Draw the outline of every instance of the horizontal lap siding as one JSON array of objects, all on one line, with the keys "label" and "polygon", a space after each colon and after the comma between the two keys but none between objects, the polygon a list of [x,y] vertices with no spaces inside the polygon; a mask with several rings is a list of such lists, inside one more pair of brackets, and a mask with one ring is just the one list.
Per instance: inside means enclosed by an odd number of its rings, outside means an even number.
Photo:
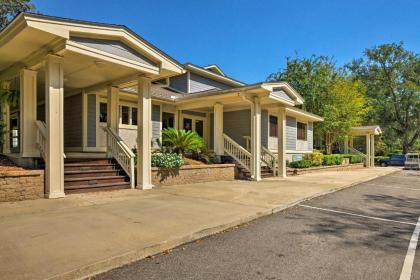
[{"label": "horizontal lap siding", "polygon": [[223,116],[223,132],[227,135],[240,145],[245,148],[246,142],[243,136],[251,136],[251,125],[250,110],[242,110],[240,111],[225,112]]},{"label": "horizontal lap siding", "polygon": [[188,76],[187,74],[183,74],[178,76],[172,77],[170,79],[170,87],[176,90],[186,93],[188,92]]},{"label": "horizontal lap siding", "polygon": [[269,118],[269,114],[267,110],[262,110],[261,113],[261,143],[264,147],[268,148],[268,140]]},{"label": "horizontal lap siding", "polygon": [[81,147],[82,145],[82,94],[78,94],[64,99],[64,147]]},{"label": "horizontal lap siding", "polygon": [[289,150],[296,150],[297,128],[296,119],[292,117],[288,116],[286,118],[286,149]]},{"label": "horizontal lap siding", "polygon": [[97,116],[96,111],[96,95],[88,95],[87,114],[87,146],[90,147],[96,147],[96,120]]},{"label": "horizontal lap siding", "polygon": [[191,73],[190,76],[190,87],[188,92],[191,93],[204,91],[218,89],[227,89],[231,88],[231,87],[227,85],[198,75]]},{"label": "horizontal lap siding", "polygon": [[289,101],[293,101],[290,97],[290,96],[285,93],[285,92],[281,90],[282,91],[277,91],[271,92],[275,95],[282,98],[287,100]]},{"label": "horizontal lap siding", "polygon": [[152,105],[152,147],[154,148],[158,148],[157,139],[160,139],[161,137],[161,127],[160,110],[160,106],[158,105]]},{"label": "horizontal lap siding", "polygon": [[311,122],[308,123],[307,136],[308,146],[308,150],[311,151],[313,150],[313,123]]}]

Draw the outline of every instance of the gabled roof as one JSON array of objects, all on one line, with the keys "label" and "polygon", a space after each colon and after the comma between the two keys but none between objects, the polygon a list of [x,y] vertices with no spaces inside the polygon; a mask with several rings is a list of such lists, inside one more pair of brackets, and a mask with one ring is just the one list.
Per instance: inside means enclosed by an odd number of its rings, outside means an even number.
[{"label": "gabled roof", "polygon": [[212,64],[210,65],[204,66],[203,68],[207,70],[211,71],[217,74],[224,76],[226,76],[225,74],[218,65],[214,64]]},{"label": "gabled roof", "polygon": [[224,75],[219,74],[209,70],[204,67],[201,67],[191,63],[185,63],[184,65],[185,69],[200,75],[226,84],[234,87],[243,86],[246,84],[244,83]]}]

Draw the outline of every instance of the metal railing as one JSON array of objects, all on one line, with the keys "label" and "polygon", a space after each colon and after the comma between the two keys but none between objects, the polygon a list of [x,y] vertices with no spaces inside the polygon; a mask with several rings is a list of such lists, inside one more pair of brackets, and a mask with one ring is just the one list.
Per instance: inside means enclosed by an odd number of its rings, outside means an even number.
[{"label": "metal railing", "polygon": [[130,179],[130,184],[131,188],[135,188],[135,165],[134,158],[135,160],[135,155],[128,147],[116,132],[112,129],[108,127],[103,128],[107,134],[107,148],[109,153],[120,165],[123,169],[128,175]]},{"label": "metal railing", "polygon": [[224,152],[230,156],[235,160],[244,168],[248,171],[252,170],[251,169],[251,153],[241,146],[228,136],[225,134],[223,134],[224,146]]}]

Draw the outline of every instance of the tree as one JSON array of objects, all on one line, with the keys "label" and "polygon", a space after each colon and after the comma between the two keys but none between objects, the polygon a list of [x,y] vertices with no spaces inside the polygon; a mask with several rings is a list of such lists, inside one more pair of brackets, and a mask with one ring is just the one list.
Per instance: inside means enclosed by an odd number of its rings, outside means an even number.
[{"label": "tree", "polygon": [[347,66],[354,78],[362,80],[367,87],[367,94],[372,102],[372,112],[368,117],[367,122],[374,122],[380,124],[384,129],[385,135],[384,140],[390,146],[394,146],[394,143],[401,142],[403,153],[407,153],[414,147],[420,136],[420,56],[403,48],[403,43],[393,43],[376,46],[370,49],[366,49],[364,53],[365,58],[355,60]]},{"label": "tree", "polygon": [[35,7],[31,0],[0,0],[0,30],[1,30],[18,14],[22,12],[34,11]]},{"label": "tree", "polygon": [[267,80],[270,81],[284,81],[288,82],[304,97],[305,101],[303,107],[308,111],[324,117],[324,122],[315,124],[315,139],[318,139],[318,146],[320,146],[324,138],[327,152],[331,154],[331,146],[337,140],[348,134],[352,126],[359,125],[362,121],[369,108],[365,95],[365,89],[362,83],[356,80],[351,80],[345,77],[344,73],[341,69],[337,69],[332,59],[325,56],[316,56],[314,55],[309,58],[287,58],[286,68],[270,75]]}]

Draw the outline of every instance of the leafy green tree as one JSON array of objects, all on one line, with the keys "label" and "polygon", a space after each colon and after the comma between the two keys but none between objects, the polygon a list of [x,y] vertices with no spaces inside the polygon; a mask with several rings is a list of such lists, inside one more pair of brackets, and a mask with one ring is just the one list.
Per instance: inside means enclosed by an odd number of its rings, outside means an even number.
[{"label": "leafy green tree", "polygon": [[22,12],[34,11],[35,7],[31,0],[0,0],[0,30],[4,28],[16,15]]},{"label": "leafy green tree", "polygon": [[362,80],[367,87],[367,93],[370,98],[373,110],[368,116],[367,122],[378,123],[383,127],[384,133],[384,140],[390,146],[395,146],[394,144],[400,142],[404,153],[406,153],[413,149],[420,136],[420,55],[409,51],[404,48],[403,43],[393,43],[376,46],[370,49],[366,49],[364,53],[364,58],[355,60],[347,66],[354,78]]},{"label": "leafy green tree", "polygon": [[365,95],[365,89],[363,85],[360,81],[347,79],[342,70],[337,68],[331,58],[324,56],[313,56],[309,58],[287,58],[286,67],[270,75],[267,80],[270,81],[285,81],[290,83],[305,99],[304,109],[310,112],[320,115],[324,117],[324,122],[315,124],[315,138],[320,148],[321,139],[325,140],[326,149],[330,154],[332,144],[337,140],[348,134],[352,126],[360,125],[367,111],[367,101]]}]

